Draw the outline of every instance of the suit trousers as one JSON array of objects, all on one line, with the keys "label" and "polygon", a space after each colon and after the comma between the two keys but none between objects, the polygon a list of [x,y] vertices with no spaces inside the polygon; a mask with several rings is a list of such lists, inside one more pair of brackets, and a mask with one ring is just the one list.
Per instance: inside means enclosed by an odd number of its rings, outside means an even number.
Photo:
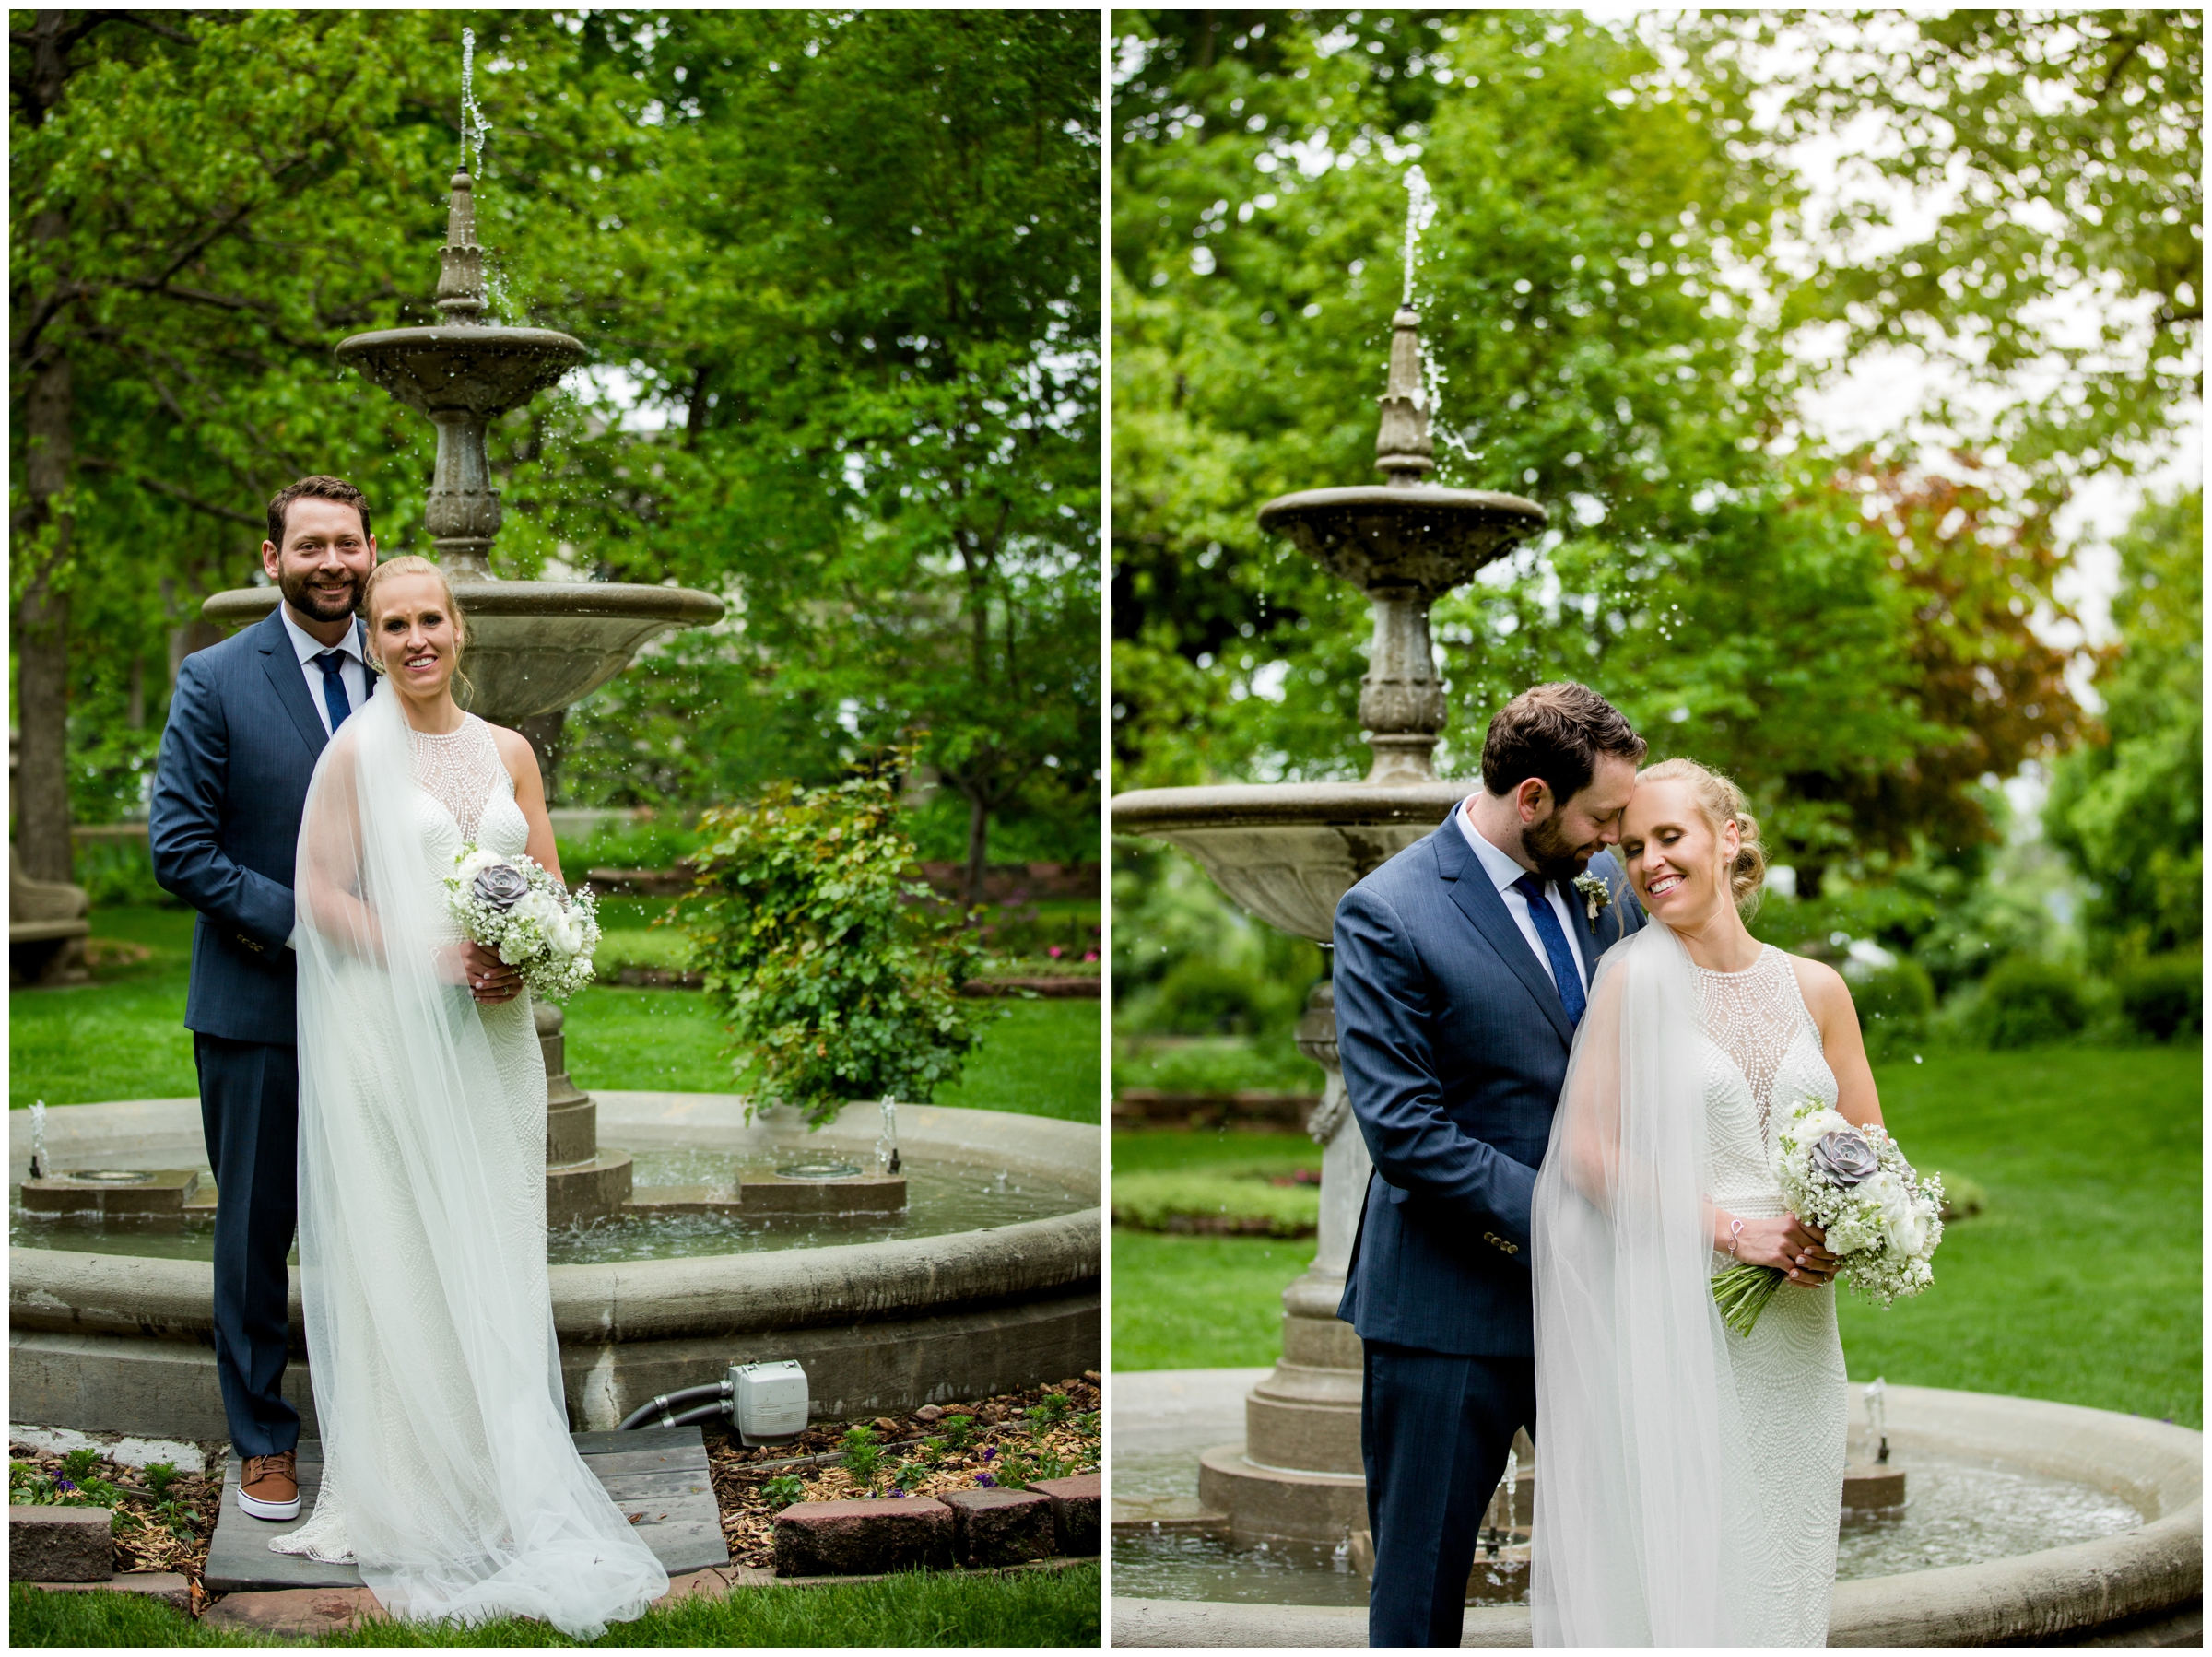
[{"label": "suit trousers", "polygon": [[1361,1439],[1374,1560],[1370,1604],[1370,1647],[1460,1646],[1465,1592],[1484,1513],[1498,1486],[1515,1429],[1536,1425],[1534,1357],[1483,1357],[1443,1354],[1370,1341],[1364,1346]]},{"label": "suit trousers", "polygon": [[293,1451],[300,1438],[300,1415],[281,1393],[288,1349],[288,1260],[296,1230],[299,1075],[297,1046],[241,1041],[197,1032],[194,1033],[206,1145],[218,1192],[215,1223],[214,1325],[218,1381],[232,1444],[241,1458]]}]

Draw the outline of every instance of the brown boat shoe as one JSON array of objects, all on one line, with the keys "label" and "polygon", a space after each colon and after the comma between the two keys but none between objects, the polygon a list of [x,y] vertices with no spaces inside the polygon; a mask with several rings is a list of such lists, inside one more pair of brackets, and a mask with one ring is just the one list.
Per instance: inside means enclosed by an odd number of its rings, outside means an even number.
[{"label": "brown boat shoe", "polygon": [[296,1451],[288,1451],[273,1454],[244,1458],[241,1477],[238,1505],[249,1516],[276,1522],[298,1518],[300,1509],[296,1466]]}]

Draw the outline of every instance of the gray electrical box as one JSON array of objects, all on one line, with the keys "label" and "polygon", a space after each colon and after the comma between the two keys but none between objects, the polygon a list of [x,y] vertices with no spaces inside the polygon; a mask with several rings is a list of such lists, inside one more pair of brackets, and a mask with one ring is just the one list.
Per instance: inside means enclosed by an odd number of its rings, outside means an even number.
[{"label": "gray electrical box", "polygon": [[808,1425],[810,1404],[806,1376],[799,1363],[791,1359],[733,1366],[728,1373],[732,1393],[732,1415],[740,1440],[747,1446],[790,1441],[799,1436]]}]

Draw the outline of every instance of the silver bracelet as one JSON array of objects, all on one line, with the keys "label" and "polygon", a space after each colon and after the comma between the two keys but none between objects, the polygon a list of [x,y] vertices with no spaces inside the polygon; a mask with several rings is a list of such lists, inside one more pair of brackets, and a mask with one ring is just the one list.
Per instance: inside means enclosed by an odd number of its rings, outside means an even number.
[{"label": "silver bracelet", "polygon": [[1730,1251],[1732,1258],[1741,1259],[1737,1250],[1745,1222],[1739,1218],[1732,1218],[1730,1228]]}]

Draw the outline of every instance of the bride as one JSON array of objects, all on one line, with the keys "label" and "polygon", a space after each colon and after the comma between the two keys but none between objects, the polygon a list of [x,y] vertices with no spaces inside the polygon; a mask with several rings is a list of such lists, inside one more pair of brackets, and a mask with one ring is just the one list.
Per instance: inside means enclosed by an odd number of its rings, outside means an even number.
[{"label": "bride", "polygon": [[569,1436],[546,1263],[544,1172],[545,1073],[528,993],[485,1004],[472,998],[459,935],[445,911],[441,878],[465,842],[559,868],[538,771],[526,740],[463,712],[450,693],[466,630],[442,573],[424,558],[397,557],[376,569],[362,594],[371,660],[383,683],[336,734],[315,770],[303,818],[297,875],[300,1081],[300,1246],[308,1346],[325,1462],[313,1517],[272,1549],[357,1563],[363,1579],[394,1616],[477,1623],[510,1614],[541,1618],[582,1639],[639,1615],[667,1588],[667,1575],[580,1458]]},{"label": "bride", "polygon": [[[1756,826],[1734,783],[1686,759],[1671,759],[1643,771],[1622,819],[1620,858],[1653,925],[1608,954],[1599,968],[1534,1195],[1535,1336],[1540,1440],[1531,1597],[1536,1645],[1824,1646],[1836,1556],[1847,1419],[1846,1381],[1823,1233],[1787,1214],[1773,1168],[1774,1134],[1801,1099],[1816,1097],[1860,1125],[1880,1122],[1880,1108],[1849,992],[1834,970],[1758,943],[1743,924],[1764,877]],[[1779,1268],[1788,1277],[1747,1338],[1725,1331],[1709,1288],[1711,1275],[1735,1260]]]}]

